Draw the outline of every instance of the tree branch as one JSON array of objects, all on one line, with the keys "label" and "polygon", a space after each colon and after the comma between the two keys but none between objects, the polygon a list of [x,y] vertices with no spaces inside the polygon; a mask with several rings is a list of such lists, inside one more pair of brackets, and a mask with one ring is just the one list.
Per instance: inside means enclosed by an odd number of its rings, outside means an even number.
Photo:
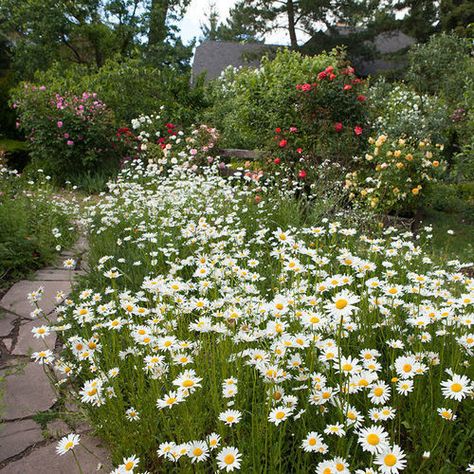
[{"label": "tree branch", "polygon": [[72,51],[76,58],[78,63],[82,64],[84,62],[78,52],[66,39],[64,35],[64,33],[61,38],[61,40],[65,46],[69,48]]}]

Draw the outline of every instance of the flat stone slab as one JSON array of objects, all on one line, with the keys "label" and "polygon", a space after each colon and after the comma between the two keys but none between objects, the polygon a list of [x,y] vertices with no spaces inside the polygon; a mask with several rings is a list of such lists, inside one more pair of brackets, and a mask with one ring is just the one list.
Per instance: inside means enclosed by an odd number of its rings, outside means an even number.
[{"label": "flat stone slab", "polygon": [[0,427],[0,462],[19,454],[29,447],[43,440],[42,431],[39,425],[30,419],[4,423]]},{"label": "flat stone slab", "polygon": [[40,270],[34,274],[34,279],[40,281],[40,280],[47,281],[73,281],[75,277],[84,273],[80,271],[59,269],[44,269]]},{"label": "flat stone slab", "polygon": [[73,252],[81,254],[88,250],[89,246],[87,238],[83,236],[81,236],[76,242],[72,250]]},{"label": "flat stone slab", "polygon": [[[56,454],[56,443],[52,443],[45,446],[37,448],[26,456],[14,462],[7,464],[4,469],[6,474],[75,474],[79,472],[78,468],[73,456],[70,452],[60,456]],[[91,474],[96,472],[103,473],[109,473],[112,469],[112,465],[108,456],[107,452],[98,439],[85,435],[81,435],[80,445],[75,448],[75,452],[80,464],[82,470],[84,474]],[[99,463],[103,466],[101,470],[97,472],[97,467]],[[85,450],[81,445],[94,453],[94,455]]]},{"label": "flat stone slab", "polygon": [[56,338],[55,334],[52,333],[43,339],[39,338],[35,338],[32,332],[33,328],[42,326],[44,323],[42,319],[40,320],[33,320],[21,325],[19,329],[18,339],[12,352],[13,355],[28,355],[34,352],[49,349],[54,350]]},{"label": "flat stone slab", "polygon": [[68,426],[63,420],[58,419],[52,421],[47,424],[47,428],[46,429],[49,436],[55,438],[53,439],[58,439],[72,432],[71,431],[71,430]]},{"label": "flat stone slab", "polygon": [[0,309],[0,337],[5,337],[9,335],[13,329],[14,321],[19,317],[6,311],[1,311]]},{"label": "flat stone slab", "polygon": [[43,367],[36,363],[30,362],[19,372],[9,375],[2,374],[5,378],[3,386],[4,391],[3,404],[4,410],[2,414],[3,419],[7,421],[31,416],[39,412],[47,410],[55,403],[56,395],[47,376],[44,372]]},{"label": "flat stone slab", "polygon": [[36,281],[24,280],[14,284],[0,302],[0,307],[15,314],[28,319],[34,308],[27,298],[28,293],[38,290],[39,287],[43,287],[44,291],[42,299],[39,304],[40,308],[48,315],[57,305],[55,298],[58,291],[70,292],[71,286],[69,281]]}]

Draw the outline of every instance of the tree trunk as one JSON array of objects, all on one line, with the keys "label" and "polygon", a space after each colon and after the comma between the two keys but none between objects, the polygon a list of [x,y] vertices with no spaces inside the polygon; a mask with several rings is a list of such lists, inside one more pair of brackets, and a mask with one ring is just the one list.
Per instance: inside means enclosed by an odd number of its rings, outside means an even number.
[{"label": "tree trunk", "polygon": [[167,36],[167,32],[166,21],[168,13],[169,7],[169,0],[152,0],[150,10],[150,20],[148,38],[148,46],[156,45],[161,43],[165,40]]},{"label": "tree trunk", "polygon": [[287,0],[287,9],[288,23],[288,27],[290,39],[291,48],[293,49],[297,49],[298,48],[297,37],[296,38],[295,12],[293,0]]}]

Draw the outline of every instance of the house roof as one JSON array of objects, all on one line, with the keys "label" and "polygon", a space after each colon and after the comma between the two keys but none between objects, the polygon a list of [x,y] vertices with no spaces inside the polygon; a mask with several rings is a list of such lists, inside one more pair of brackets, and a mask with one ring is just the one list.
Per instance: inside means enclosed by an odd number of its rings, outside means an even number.
[{"label": "house roof", "polygon": [[202,73],[206,71],[206,80],[208,81],[217,78],[226,67],[231,66],[237,67],[246,66],[255,68],[259,66],[261,57],[266,53],[276,49],[278,45],[267,45],[260,43],[243,43],[228,41],[205,41],[196,48],[192,69],[193,80]]}]

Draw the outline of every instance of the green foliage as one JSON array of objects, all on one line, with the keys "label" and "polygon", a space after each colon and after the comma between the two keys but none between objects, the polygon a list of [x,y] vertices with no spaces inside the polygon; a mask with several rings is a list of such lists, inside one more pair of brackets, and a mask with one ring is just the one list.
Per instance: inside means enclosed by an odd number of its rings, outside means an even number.
[{"label": "green foliage", "polygon": [[100,68],[108,60],[117,55],[126,58],[137,53],[151,63],[161,66],[172,64],[186,68],[190,57],[192,45],[184,46],[176,35],[175,23],[183,14],[190,0],[86,0],[79,2],[71,2],[63,0],[33,0],[26,2],[19,2],[15,0],[0,0],[0,33],[9,38],[14,38],[13,59],[15,72],[22,79],[31,80],[37,70],[47,70],[54,62],[59,62],[65,67],[71,64],[77,64]]},{"label": "green foliage", "polygon": [[296,84],[314,79],[317,73],[330,65],[336,66],[338,58],[335,53],[318,55],[313,57],[305,56],[287,49],[282,49],[277,52],[275,59],[263,58],[261,68],[254,70],[245,68],[240,70],[228,68],[221,77],[209,85],[208,97],[212,105],[203,115],[203,120],[218,128],[222,134],[222,145],[229,147],[254,149],[260,148],[272,140],[274,129],[284,124],[293,124],[300,115],[295,105],[297,95]]},{"label": "green foliage", "polygon": [[445,99],[451,107],[462,104],[464,100],[464,95],[468,88],[469,78],[474,72],[474,61],[470,54],[470,44],[468,40],[455,35],[441,34],[431,37],[427,43],[413,46],[409,53],[409,59],[410,65],[407,74],[407,79],[419,93],[435,94]]},{"label": "green foliage", "polygon": [[52,261],[56,255],[58,249],[68,246],[72,243],[75,233],[72,223],[72,215],[60,200],[55,196],[51,187],[44,179],[34,184],[29,184],[24,179],[0,166],[0,220],[2,224],[0,228],[0,281],[4,284],[19,279],[34,270]]},{"label": "green foliage", "polygon": [[464,36],[468,36],[468,26],[474,23],[474,3],[469,0],[440,0],[441,26],[444,31],[453,31],[457,34]]},{"label": "green foliage", "polygon": [[132,59],[122,60],[118,57],[107,61],[102,68],[92,71],[82,66],[73,66],[65,70],[60,63],[55,63],[48,71],[36,74],[35,81],[40,84],[48,84],[48,87],[62,93],[69,93],[80,94],[85,90],[94,90],[114,113],[118,125],[126,124],[139,115],[153,113],[163,104],[173,115],[170,119],[179,123],[190,124],[195,120],[197,112],[205,106],[203,82],[200,80],[191,88],[189,74],[177,71],[173,68],[157,68],[149,65],[138,59]]},{"label": "green foliage", "polygon": [[448,109],[443,100],[435,96],[419,93],[410,85],[399,83],[392,84],[381,79],[371,85],[368,91],[371,120],[374,128],[380,133],[386,133],[392,136],[407,136],[420,140],[430,136],[435,142],[446,144],[450,138],[452,123],[449,117]]},{"label": "green foliage", "polygon": [[219,15],[214,2],[209,5],[209,10],[206,15],[207,24],[200,25],[203,39],[208,40],[235,41],[247,41],[258,42],[262,41],[260,33],[264,28],[266,24],[259,19],[256,11],[252,6],[241,0],[236,3],[229,11],[229,14],[225,22],[220,22]]},{"label": "green foliage", "polygon": [[426,206],[431,209],[448,213],[460,214],[465,218],[474,223],[474,182],[468,182],[457,184],[437,183],[432,186],[429,193],[426,197]]},{"label": "green foliage", "polygon": [[353,68],[342,63],[336,68],[329,66],[322,71],[311,81],[295,86],[299,92],[296,104],[296,108],[301,117],[298,123],[306,142],[303,148],[303,153],[313,161],[320,162],[327,159],[335,162],[346,163],[356,154],[364,149],[367,135],[368,118],[366,100],[366,84],[354,74]]},{"label": "green foliage", "polygon": [[91,171],[111,169],[117,166],[119,157],[113,142],[115,131],[113,115],[104,103],[100,101],[95,93],[84,92],[81,96],[70,94],[61,95],[43,86],[39,87],[24,84],[16,90],[13,106],[17,109],[21,129],[28,138],[33,167],[41,168],[60,182]]},{"label": "green foliage", "polygon": [[347,175],[346,188],[350,193],[350,198],[365,207],[381,213],[398,213],[402,214],[411,213],[420,208],[422,204],[422,198],[433,182],[444,174],[446,170],[446,164],[441,159],[442,145],[432,144],[428,139],[419,141],[405,138],[391,139],[386,135],[381,135],[374,139],[368,139],[371,147],[364,158],[355,158],[357,165],[357,170]]}]

